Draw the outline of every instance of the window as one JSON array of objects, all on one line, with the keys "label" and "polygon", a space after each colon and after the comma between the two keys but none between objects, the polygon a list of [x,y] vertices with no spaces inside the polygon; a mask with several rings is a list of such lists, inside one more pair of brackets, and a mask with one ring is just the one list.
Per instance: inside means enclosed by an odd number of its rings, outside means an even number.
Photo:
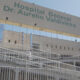
[{"label": "window", "polygon": [[53,45],[51,45],[51,48],[53,48]]},{"label": "window", "polygon": [[61,49],[62,49],[61,45],[60,48]]},{"label": "window", "polygon": [[9,43],[12,41],[8,40]]},{"label": "window", "polygon": [[80,47],[79,50],[80,52]]},{"label": "window", "polygon": [[72,47],[72,52],[74,50]]},{"label": "window", "polygon": [[15,41],[15,45],[17,43],[16,39]]},{"label": "window", "polygon": [[76,66],[80,66],[80,62],[76,62]]},{"label": "window", "polygon": [[54,47],[57,48],[57,45]]},{"label": "window", "polygon": [[70,50],[69,46],[68,49],[69,50]]},{"label": "window", "polygon": [[37,23],[35,23],[34,26],[37,26]]},{"label": "window", "polygon": [[48,47],[48,44],[46,44],[46,47]]},{"label": "window", "polygon": [[40,44],[34,43],[32,45],[33,50],[39,50],[40,48]]},{"label": "window", "polygon": [[8,20],[8,17],[6,17],[6,20]]},{"label": "window", "polygon": [[65,45],[64,47],[64,51],[66,49]]}]

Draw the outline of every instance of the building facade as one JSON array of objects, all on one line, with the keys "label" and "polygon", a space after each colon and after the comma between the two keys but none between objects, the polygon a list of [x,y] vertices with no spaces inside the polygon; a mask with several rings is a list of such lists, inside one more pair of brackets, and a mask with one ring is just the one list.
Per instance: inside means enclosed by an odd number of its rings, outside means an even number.
[{"label": "building facade", "polygon": [[[36,5],[35,4],[27,3],[24,2],[19,0],[0,0],[0,80],[80,80],[80,53],[80,34],[79,36],[80,30],[80,26],[79,28],[80,22],[80,18],[63,13],[53,10]],[[65,36],[70,36],[71,40],[67,39],[68,37]]]}]

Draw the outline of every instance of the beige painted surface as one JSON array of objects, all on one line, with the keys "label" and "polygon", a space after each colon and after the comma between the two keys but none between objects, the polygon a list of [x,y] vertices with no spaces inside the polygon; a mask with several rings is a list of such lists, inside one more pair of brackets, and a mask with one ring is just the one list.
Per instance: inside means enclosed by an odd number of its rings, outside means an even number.
[{"label": "beige painted surface", "polygon": [[[4,0],[6,1],[1,1],[0,4],[0,19],[6,20],[6,18],[7,16],[9,21],[10,21],[19,23],[24,24],[35,26],[34,25],[36,22],[36,26],[42,28],[48,28],[49,29],[58,31],[68,33],[79,35],[80,35],[80,18],[75,16],[70,15],[65,13],[63,13],[53,10],[39,6],[38,5],[32,4],[26,2],[26,3],[21,1],[11,0],[10,1]],[[59,20],[60,19],[60,21],[66,22],[70,23],[74,25],[75,23],[75,26],[64,25],[64,23],[62,24],[57,22],[57,24],[54,20],[54,22],[47,21],[46,16],[50,15],[49,14],[49,12],[53,12],[52,13],[57,15],[57,17],[55,19],[57,18]],[[14,10],[12,12],[8,11],[3,11],[4,5],[10,7],[12,9]],[[39,16],[43,16],[45,18],[41,19],[37,17],[38,18],[34,18],[33,19],[32,14],[34,15],[35,14]],[[23,9],[23,6],[26,7],[30,8],[28,9],[33,9],[36,11],[32,12],[31,13],[30,12],[29,10]],[[21,8],[15,7],[14,8],[14,3],[15,1],[17,5],[18,3],[21,7],[22,4],[22,6]],[[22,9],[23,13],[22,14],[18,14],[19,10],[21,10]],[[36,12],[37,9],[41,11],[43,11],[43,13]],[[28,17],[26,13],[29,13],[31,14],[29,14],[29,15]],[[65,18],[63,19],[62,19],[58,17],[63,17]],[[65,19],[66,18],[68,18],[68,20]],[[53,17],[54,19],[54,16],[50,16]],[[25,10],[25,13],[24,12]],[[23,15],[24,14],[26,15]]]},{"label": "beige painted surface", "polygon": [[80,45],[79,47],[80,43],[75,42],[71,41],[64,40],[60,39],[52,38],[45,37],[33,35],[32,39],[32,43],[40,44],[40,50],[46,52],[50,52],[56,54],[54,53],[58,54],[62,54],[75,55],[79,55],[80,51],[79,48],[80,50]]},{"label": "beige painted surface", "polygon": [[[29,34],[24,35],[22,32],[18,32],[8,31],[4,31],[3,43],[5,47],[15,49],[19,49],[26,50],[30,50],[30,41],[29,38],[30,40],[29,36],[30,38]],[[9,41],[10,39],[10,43]],[[15,42],[16,40],[16,44]],[[24,40],[23,41],[23,39],[24,39]]]},{"label": "beige painted surface", "polygon": [[[65,55],[63,54],[70,55],[79,55],[80,51],[80,45],[79,47],[80,43],[78,42],[76,42],[64,40],[60,39],[54,38],[45,37],[36,35],[32,35],[32,48],[33,50],[37,50],[45,52],[47,52],[55,54],[61,54]],[[26,34],[21,32],[5,31],[4,30],[4,34],[3,41],[4,47],[15,49],[24,50],[30,50],[31,48],[31,41],[30,43],[31,39],[29,38],[31,38],[30,34]],[[38,47],[38,49],[36,48],[34,47]],[[16,40],[16,45],[15,43]],[[9,41],[10,39],[10,43]],[[36,45],[33,45],[34,44]]]}]

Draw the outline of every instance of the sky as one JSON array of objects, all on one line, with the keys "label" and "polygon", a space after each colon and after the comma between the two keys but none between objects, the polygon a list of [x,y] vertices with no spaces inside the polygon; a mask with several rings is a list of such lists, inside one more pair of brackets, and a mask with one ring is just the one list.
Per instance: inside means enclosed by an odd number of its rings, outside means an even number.
[{"label": "sky", "polygon": [[45,7],[53,9],[59,11],[63,12],[76,16],[80,17],[80,0],[22,0],[25,1],[37,4]]}]

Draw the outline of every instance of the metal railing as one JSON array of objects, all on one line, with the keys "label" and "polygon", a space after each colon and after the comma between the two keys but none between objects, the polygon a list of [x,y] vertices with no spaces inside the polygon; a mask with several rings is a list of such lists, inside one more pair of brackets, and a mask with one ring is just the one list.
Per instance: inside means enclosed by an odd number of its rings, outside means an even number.
[{"label": "metal railing", "polygon": [[[52,60],[42,57],[35,55],[33,55],[32,51],[26,51],[25,53],[23,52],[12,50],[4,48],[0,48],[1,49],[3,49],[3,51],[0,51],[0,60],[2,60],[8,62],[14,63],[20,65],[24,65],[24,67],[27,60],[29,63],[31,62],[35,64],[36,63],[37,64],[41,63],[39,64],[43,66],[43,67],[45,66],[49,67],[48,66],[52,68],[54,66],[58,68],[62,68],[76,71],[76,70],[80,71],[80,67],[75,66],[68,64],[60,62],[61,61]],[[38,66],[39,66],[40,65],[38,65]]]},{"label": "metal railing", "polygon": [[[50,60],[50,59],[35,55],[32,54],[32,51],[28,50],[30,51],[23,52],[12,50],[5,48],[0,48],[0,62],[2,62],[4,63],[0,65],[0,80],[33,80],[31,79],[36,80],[62,80],[60,79],[67,80],[80,80],[80,68],[78,67],[63,63],[59,61],[54,60]],[[5,65],[8,64],[8,66]]]}]

